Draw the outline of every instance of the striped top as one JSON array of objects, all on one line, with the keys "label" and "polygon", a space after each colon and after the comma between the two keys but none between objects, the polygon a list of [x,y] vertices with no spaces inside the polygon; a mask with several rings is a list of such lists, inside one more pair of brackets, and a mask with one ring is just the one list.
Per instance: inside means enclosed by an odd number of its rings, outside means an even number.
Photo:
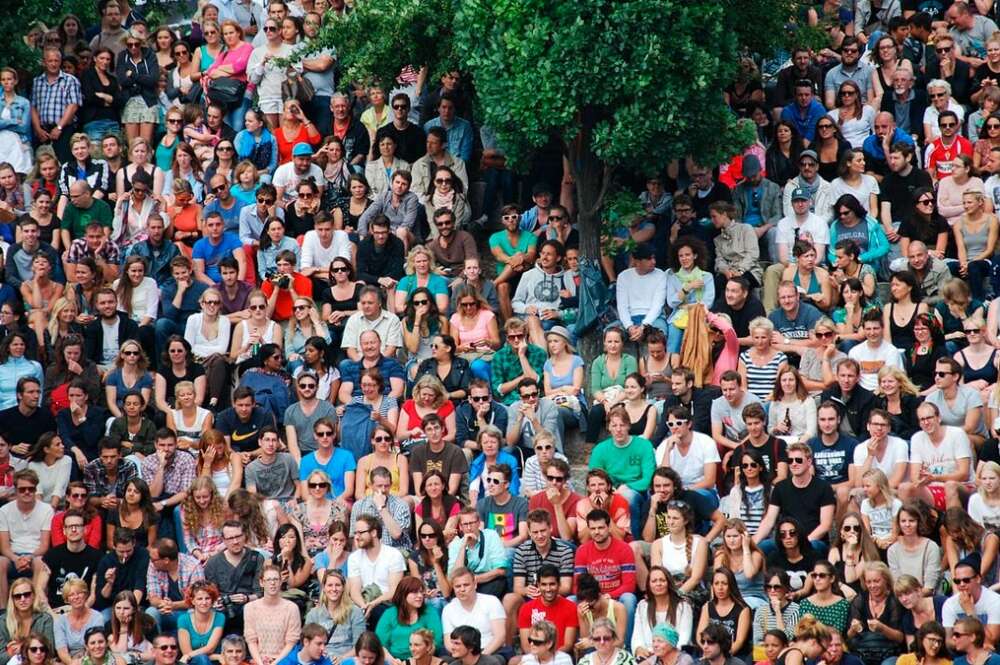
[{"label": "striped top", "polygon": [[766,365],[760,366],[753,363],[750,356],[750,349],[740,353],[740,361],[745,365],[747,374],[747,390],[763,401],[768,400],[773,389],[775,380],[777,377],[778,369],[782,364],[787,362],[787,355],[779,350]]}]

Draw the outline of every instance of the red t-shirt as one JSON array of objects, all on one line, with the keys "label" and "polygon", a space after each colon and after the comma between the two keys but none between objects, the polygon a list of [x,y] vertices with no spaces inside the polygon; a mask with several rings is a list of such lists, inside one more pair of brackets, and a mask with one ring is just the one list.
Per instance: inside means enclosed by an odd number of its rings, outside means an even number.
[{"label": "red t-shirt", "polygon": [[540,597],[523,604],[518,615],[518,629],[528,629],[536,622],[544,620],[554,623],[556,629],[556,640],[555,649],[560,650],[564,645],[565,632],[568,627],[578,628],[578,620],[576,604],[559,595],[552,605],[545,605]]},{"label": "red t-shirt", "polygon": [[[84,539],[86,544],[98,550],[103,550],[104,531],[102,519],[99,514],[84,526]],[[67,511],[62,511],[55,514],[51,523],[51,547],[57,547],[65,543],[66,539],[63,530],[63,522]]]},{"label": "red t-shirt", "polygon": [[[273,314],[271,318],[278,322],[286,321],[291,318],[292,314],[293,300],[289,289],[281,289],[277,297]],[[293,282],[295,291],[298,296],[312,297],[312,282],[309,278],[304,276],[297,272],[292,272]],[[261,289],[266,297],[270,298],[276,286],[269,280],[265,280],[262,285]]]},{"label": "red t-shirt", "polygon": [[[529,500],[529,510],[542,509],[549,513],[554,535],[558,536],[557,532],[557,521],[554,508],[545,491],[545,489],[533,495]],[[563,504],[564,515],[568,518],[576,518],[577,506],[582,497],[571,491]]]},{"label": "red t-shirt", "polygon": [[940,137],[931,142],[931,149],[929,153],[927,166],[928,170],[935,170],[937,180],[951,176],[951,163],[961,154],[969,155],[970,159],[973,155],[973,147],[970,141],[964,137],[958,136],[950,146],[945,147]]},{"label": "red t-shirt", "polygon": [[576,550],[574,571],[576,577],[584,573],[588,573],[595,577],[600,585],[601,591],[616,599],[625,593],[634,593],[636,585],[635,574],[636,569],[634,555],[630,546],[622,540],[612,537],[609,547],[604,550],[599,550],[592,539]]}]

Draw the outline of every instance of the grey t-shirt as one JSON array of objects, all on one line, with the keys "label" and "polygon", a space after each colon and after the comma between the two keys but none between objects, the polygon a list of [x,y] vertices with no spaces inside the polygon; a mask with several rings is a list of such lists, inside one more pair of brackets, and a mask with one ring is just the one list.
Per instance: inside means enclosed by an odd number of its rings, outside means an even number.
[{"label": "grey t-shirt", "polygon": [[478,501],[476,508],[485,528],[495,530],[502,540],[512,539],[518,535],[518,526],[520,522],[527,522],[528,504],[527,498],[520,496],[513,496],[502,506],[497,504],[493,496],[485,496]]},{"label": "grey t-shirt", "polygon": [[295,428],[298,446],[303,455],[317,450],[317,444],[314,437],[313,426],[321,418],[327,418],[336,423],[338,419],[335,407],[328,401],[320,400],[311,416],[307,416],[303,413],[300,403],[296,402],[288,406],[284,414],[284,424]]},{"label": "grey t-shirt", "polygon": [[248,465],[246,472],[246,483],[248,487],[253,486],[261,497],[285,501],[292,499],[296,493],[296,482],[298,478],[298,465],[290,453],[278,452],[275,461],[267,466],[259,458]]},{"label": "grey t-shirt", "polygon": [[[953,403],[949,406],[941,390],[936,390],[926,397],[926,402],[936,405],[940,412],[941,424],[964,428],[965,422],[965,415],[970,409],[984,406],[979,391],[963,385],[959,385],[957,394]],[[984,415],[980,420],[978,434],[986,435],[985,423],[987,419]]]},{"label": "grey t-shirt", "polygon": [[314,95],[320,97],[331,97],[334,91],[334,78],[336,66],[336,54],[333,49],[328,48],[309,54],[308,59],[314,59],[323,56],[328,56],[333,57],[334,61],[329,68],[321,72],[305,71],[303,76],[311,82],[314,88]]},{"label": "grey t-shirt", "polygon": [[739,441],[746,437],[747,431],[742,415],[743,409],[750,404],[761,402],[758,397],[747,391],[739,405],[734,407],[723,397],[718,397],[712,401],[711,412],[711,422],[722,422],[724,436],[734,441]]}]

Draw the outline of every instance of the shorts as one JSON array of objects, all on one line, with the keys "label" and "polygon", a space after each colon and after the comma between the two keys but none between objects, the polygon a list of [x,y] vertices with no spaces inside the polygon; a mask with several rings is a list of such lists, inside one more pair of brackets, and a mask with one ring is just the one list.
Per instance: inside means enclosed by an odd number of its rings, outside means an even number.
[{"label": "shorts", "polygon": [[930,494],[933,500],[932,502],[934,507],[939,510],[944,511],[946,507],[945,489],[944,485],[938,484],[933,485],[928,485],[926,488]]},{"label": "shorts", "polygon": [[281,97],[277,97],[275,98],[259,98],[258,103],[261,112],[268,114],[280,114],[283,109],[283,101]]},{"label": "shorts", "polygon": [[158,123],[158,112],[157,108],[148,107],[141,96],[137,96],[129,99],[124,108],[122,114],[122,122],[126,124],[147,123]]}]

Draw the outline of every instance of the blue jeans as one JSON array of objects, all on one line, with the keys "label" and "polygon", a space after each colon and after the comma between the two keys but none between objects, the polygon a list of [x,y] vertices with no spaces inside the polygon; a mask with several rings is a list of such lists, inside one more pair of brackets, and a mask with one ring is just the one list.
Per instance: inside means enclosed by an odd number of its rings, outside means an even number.
[{"label": "blue jeans", "polygon": [[154,619],[158,628],[160,633],[173,634],[177,634],[177,624],[178,612],[172,612],[168,614],[163,614],[157,608],[150,607],[145,610],[145,613]]},{"label": "blue jeans", "polygon": [[[705,516],[711,515],[718,509],[720,501],[717,490],[713,489],[691,489],[687,491],[687,497],[695,514]],[[707,534],[711,527],[711,521],[707,520],[701,524],[695,525],[698,531],[701,535]]]},{"label": "blue jeans", "polygon": [[[777,544],[774,539],[770,538],[760,542],[758,546],[765,557],[765,559],[773,553],[777,552]],[[811,540],[810,543],[814,551],[820,556],[825,558],[829,550],[829,545],[825,541]]]},{"label": "blue jeans", "polygon": [[638,600],[634,593],[623,593],[618,599],[625,607],[627,618],[627,624],[626,633],[624,637],[626,645],[631,644],[631,639],[634,623],[635,613]]},{"label": "blue jeans", "polygon": [[245,114],[250,108],[251,104],[251,100],[244,96],[240,103],[236,105],[226,112],[224,119],[225,123],[229,125],[236,133],[245,128],[244,122]]},{"label": "blue jeans", "polygon": [[117,121],[109,120],[95,120],[84,125],[83,130],[92,141],[98,143],[102,140],[104,136],[110,133],[117,135],[121,135],[121,126]]},{"label": "blue jeans", "polygon": [[642,526],[641,516],[647,501],[647,492],[638,492],[626,485],[620,485],[617,491],[629,502],[630,513],[631,529],[632,533],[640,533]]}]

